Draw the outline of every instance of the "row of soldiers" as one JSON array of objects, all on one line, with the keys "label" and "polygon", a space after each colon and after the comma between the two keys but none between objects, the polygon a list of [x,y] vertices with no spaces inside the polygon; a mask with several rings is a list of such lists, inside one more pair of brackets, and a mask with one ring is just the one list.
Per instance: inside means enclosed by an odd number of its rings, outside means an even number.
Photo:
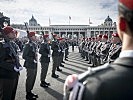
[{"label": "row of soldiers", "polygon": [[[50,61],[50,57],[52,56],[53,64],[51,77],[56,78],[60,77],[56,74],[56,71],[62,71],[60,67],[58,66],[65,66],[61,63],[65,63],[63,60],[64,57],[66,61],[68,57],[68,51],[69,47],[68,40],[66,40],[63,38],[58,37],[56,34],[53,34],[54,41],[53,39],[52,43],[49,42],[49,35],[44,33],[43,38],[44,39],[39,49],[36,43],[36,39],[35,32],[27,32],[28,34],[29,41],[26,43],[24,47],[22,56],[25,61],[23,67],[21,65],[19,59],[18,51],[18,47],[16,43],[14,41],[16,38],[16,32],[12,27],[8,26],[7,26],[3,28],[2,33],[4,34],[4,38],[0,43],[0,87],[0,100],[15,100],[15,96],[19,78],[20,72],[25,66],[27,74],[26,81],[26,99],[29,100],[36,100],[37,97],[38,99],[38,95],[33,93],[32,90],[33,89],[36,78],[37,72],[38,58],[40,61],[41,65],[40,86],[46,88],[51,84],[45,81],[47,74],[48,69]],[[40,60],[38,57],[38,50],[41,55]],[[51,48],[53,52],[51,54]]]},{"label": "row of soldiers", "polygon": [[84,61],[89,61],[88,64],[92,64],[91,68],[92,67],[93,67],[101,65],[108,62],[109,63],[113,62],[119,55],[119,54],[121,50],[121,42],[119,37],[117,33],[113,33],[112,36],[113,37],[109,40],[108,41],[108,36],[106,35],[97,35],[97,37],[89,38],[85,39],[87,40],[83,39],[83,40],[79,46],[79,51],[81,54],[82,58],[87,59]]}]

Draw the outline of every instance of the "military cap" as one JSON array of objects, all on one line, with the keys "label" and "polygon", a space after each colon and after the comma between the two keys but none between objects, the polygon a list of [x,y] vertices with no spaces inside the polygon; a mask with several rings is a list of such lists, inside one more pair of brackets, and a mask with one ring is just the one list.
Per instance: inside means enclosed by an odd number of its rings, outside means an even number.
[{"label": "military cap", "polygon": [[64,38],[59,37],[58,39],[59,41],[63,39]]},{"label": "military cap", "polygon": [[46,38],[50,35],[46,34],[42,36],[44,37],[42,38]]},{"label": "military cap", "polygon": [[3,31],[5,35],[9,34],[10,33],[14,33],[14,29],[10,26],[7,26],[3,28]]},{"label": "military cap", "polygon": [[103,35],[102,38],[108,39],[108,36],[107,35]]},{"label": "military cap", "polygon": [[53,34],[53,37],[56,37],[57,35],[58,34]]},{"label": "military cap", "polygon": [[125,6],[131,10],[133,10],[133,0],[119,0],[119,2],[123,4]]},{"label": "military cap", "polygon": [[113,33],[112,36],[115,37],[119,37],[118,33]]},{"label": "military cap", "polygon": [[102,35],[100,35],[102,34],[98,35],[98,37],[102,38]]},{"label": "military cap", "polygon": [[30,37],[35,36],[35,32],[29,32],[29,35]]}]

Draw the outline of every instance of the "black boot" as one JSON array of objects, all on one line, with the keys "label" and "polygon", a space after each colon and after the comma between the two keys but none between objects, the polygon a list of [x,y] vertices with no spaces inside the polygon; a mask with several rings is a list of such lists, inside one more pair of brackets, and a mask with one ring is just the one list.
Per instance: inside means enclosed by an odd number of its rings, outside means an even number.
[{"label": "black boot", "polygon": [[48,88],[48,86],[49,85],[45,84],[45,82],[41,82],[40,85],[40,86],[44,88]]},{"label": "black boot", "polygon": [[56,78],[60,77],[54,73],[51,75],[51,77]]},{"label": "black boot", "polygon": [[59,65],[62,67],[64,67],[64,65],[62,64]]},{"label": "black boot", "polygon": [[36,100],[37,97],[38,99],[38,95],[31,92],[27,92],[26,97],[27,100]]},{"label": "black boot", "polygon": [[56,68],[58,69],[56,70],[61,72],[63,70],[59,68]]}]

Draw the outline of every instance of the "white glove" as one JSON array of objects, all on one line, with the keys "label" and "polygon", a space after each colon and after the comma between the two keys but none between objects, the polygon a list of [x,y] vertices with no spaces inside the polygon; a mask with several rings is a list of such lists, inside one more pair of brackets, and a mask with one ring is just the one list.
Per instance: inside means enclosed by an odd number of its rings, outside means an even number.
[{"label": "white glove", "polygon": [[14,69],[17,73],[18,72],[20,71],[24,68],[20,66],[19,67],[18,69],[15,65],[14,67]]},{"label": "white glove", "polygon": [[51,57],[50,53],[49,55],[48,53],[48,57]]},{"label": "white glove", "polygon": [[61,51],[64,52],[65,52],[65,50]]},{"label": "white glove", "polygon": [[37,63],[36,59],[35,61],[34,59],[34,63]]},{"label": "white glove", "polygon": [[58,51],[59,52],[61,52],[60,48]]}]

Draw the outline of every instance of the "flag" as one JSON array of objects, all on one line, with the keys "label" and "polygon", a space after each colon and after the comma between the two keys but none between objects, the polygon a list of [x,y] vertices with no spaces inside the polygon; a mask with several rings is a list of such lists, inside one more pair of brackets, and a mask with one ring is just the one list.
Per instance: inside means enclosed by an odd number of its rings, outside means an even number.
[{"label": "flag", "polygon": [[49,27],[51,24],[51,19],[49,17]]},{"label": "flag", "polygon": [[90,17],[89,19],[89,24],[92,24],[91,20],[90,22]]},{"label": "flag", "polygon": [[71,20],[71,16],[69,16],[69,20]]}]

